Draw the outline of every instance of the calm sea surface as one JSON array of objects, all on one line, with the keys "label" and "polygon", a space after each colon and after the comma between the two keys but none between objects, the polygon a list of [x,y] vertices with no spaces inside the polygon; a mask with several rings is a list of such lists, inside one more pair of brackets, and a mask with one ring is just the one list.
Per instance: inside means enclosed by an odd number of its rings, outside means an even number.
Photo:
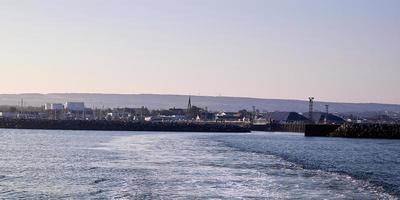
[{"label": "calm sea surface", "polygon": [[0,130],[0,199],[26,198],[31,199],[210,199],[397,199],[400,195],[400,140],[349,139],[337,138],[305,138],[301,134],[289,133],[266,133],[256,132],[247,134],[178,133],[128,132],[69,131],[11,130]]}]

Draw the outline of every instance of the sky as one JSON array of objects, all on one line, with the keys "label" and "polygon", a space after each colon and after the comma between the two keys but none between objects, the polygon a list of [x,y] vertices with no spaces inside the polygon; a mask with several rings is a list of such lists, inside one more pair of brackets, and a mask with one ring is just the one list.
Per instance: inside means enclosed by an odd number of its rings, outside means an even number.
[{"label": "sky", "polygon": [[136,94],[143,93],[249,97],[295,99],[305,99],[313,95],[317,100],[348,102],[374,102],[400,104],[400,0],[165,0],[0,0],[0,93],[113,93]]}]

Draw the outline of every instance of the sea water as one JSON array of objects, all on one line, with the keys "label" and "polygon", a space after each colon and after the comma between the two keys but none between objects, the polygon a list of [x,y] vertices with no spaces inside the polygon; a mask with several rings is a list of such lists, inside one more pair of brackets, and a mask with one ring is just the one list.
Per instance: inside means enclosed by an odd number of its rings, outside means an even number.
[{"label": "sea water", "polygon": [[215,199],[397,199],[400,195],[400,140],[394,140],[327,138],[307,138],[297,133],[265,133],[261,132],[245,133],[191,133],[135,132],[67,131],[25,130],[0,129],[0,198],[9,199],[17,198],[40,199]]}]

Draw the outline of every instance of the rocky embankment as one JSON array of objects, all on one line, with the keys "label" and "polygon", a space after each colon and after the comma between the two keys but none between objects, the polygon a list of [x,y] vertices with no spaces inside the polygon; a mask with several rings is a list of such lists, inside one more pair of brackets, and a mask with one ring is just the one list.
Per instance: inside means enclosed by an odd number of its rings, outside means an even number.
[{"label": "rocky embankment", "polygon": [[373,138],[396,139],[400,139],[400,124],[344,124],[331,133],[330,132],[329,136],[338,137],[361,138]]},{"label": "rocky embankment", "polygon": [[180,132],[250,132],[249,128],[232,124],[220,123],[205,123],[187,122],[177,123],[167,122],[163,123],[141,122],[108,121],[102,120],[98,121],[76,120],[10,120],[0,119],[0,128],[17,129],[36,129],[59,130],[88,130],[111,131],[147,131]]}]

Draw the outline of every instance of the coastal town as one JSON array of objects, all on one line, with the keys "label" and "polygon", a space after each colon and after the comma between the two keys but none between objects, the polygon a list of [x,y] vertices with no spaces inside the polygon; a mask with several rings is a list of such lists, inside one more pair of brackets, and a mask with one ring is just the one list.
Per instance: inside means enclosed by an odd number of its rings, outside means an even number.
[{"label": "coastal town", "polygon": [[0,0],[0,73],[0,199],[49,199],[66,200],[73,199],[182,200],[232,199],[305,200],[314,199],[397,200],[400,196],[400,0],[171,0]]},{"label": "coastal town", "polygon": [[346,122],[351,123],[373,123],[396,124],[400,122],[400,114],[393,112],[345,113],[330,113],[328,104],[325,111],[312,110],[312,102],[310,102],[310,111],[302,113],[296,112],[279,111],[263,112],[259,109],[253,106],[253,110],[247,110],[243,109],[235,112],[221,111],[212,111],[207,108],[202,108],[192,104],[192,100],[189,96],[186,106],[183,102],[184,108],[154,109],[152,110],[144,106],[133,108],[123,107],[125,108],[88,108],[84,102],[48,103],[40,107],[24,106],[22,99],[19,106],[0,106],[0,119],[18,119],[41,120],[81,120],[96,121],[101,120],[131,122],[217,122],[241,124],[249,124],[262,125],[274,123],[281,124],[342,124]]}]

